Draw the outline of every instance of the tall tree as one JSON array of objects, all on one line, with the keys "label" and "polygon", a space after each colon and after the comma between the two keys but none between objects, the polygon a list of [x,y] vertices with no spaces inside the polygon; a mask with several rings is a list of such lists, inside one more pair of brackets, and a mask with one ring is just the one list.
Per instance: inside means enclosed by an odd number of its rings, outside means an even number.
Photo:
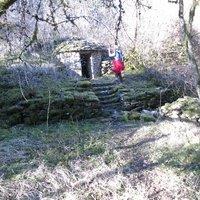
[{"label": "tall tree", "polygon": [[184,14],[184,0],[179,0],[179,17],[181,20],[183,24],[183,27],[185,36],[186,48],[188,57],[190,62],[191,62],[192,68],[195,74],[196,74],[197,80],[196,88],[197,94],[200,100],[200,73],[199,68],[196,57],[195,58],[193,43],[192,45],[192,40],[193,34],[192,36],[193,30],[193,23],[195,15],[196,8],[199,4],[199,1],[197,0],[193,0],[189,11],[189,19],[187,20]]}]

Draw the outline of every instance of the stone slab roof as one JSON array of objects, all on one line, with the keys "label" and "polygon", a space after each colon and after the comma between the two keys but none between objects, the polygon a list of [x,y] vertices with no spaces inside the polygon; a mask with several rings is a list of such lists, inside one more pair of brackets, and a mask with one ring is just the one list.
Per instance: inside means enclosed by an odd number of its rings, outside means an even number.
[{"label": "stone slab roof", "polygon": [[106,51],[107,49],[106,47],[101,44],[96,43],[87,41],[82,39],[70,39],[72,40],[67,40],[62,42],[57,46],[56,51],[57,53],[72,52],[91,51]]}]

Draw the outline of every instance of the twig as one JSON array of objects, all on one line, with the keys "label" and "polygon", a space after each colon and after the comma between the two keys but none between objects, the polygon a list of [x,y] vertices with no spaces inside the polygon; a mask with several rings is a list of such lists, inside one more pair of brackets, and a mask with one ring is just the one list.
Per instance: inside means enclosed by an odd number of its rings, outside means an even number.
[{"label": "twig", "polygon": [[20,74],[19,76],[19,84],[21,93],[26,102],[28,102],[28,99],[26,98],[22,89],[21,81]]},{"label": "twig", "polygon": [[49,89],[49,94],[48,99],[49,99],[48,103],[47,114],[47,121],[46,126],[47,124],[47,131],[49,127],[49,115],[50,111],[51,97],[51,93]]}]

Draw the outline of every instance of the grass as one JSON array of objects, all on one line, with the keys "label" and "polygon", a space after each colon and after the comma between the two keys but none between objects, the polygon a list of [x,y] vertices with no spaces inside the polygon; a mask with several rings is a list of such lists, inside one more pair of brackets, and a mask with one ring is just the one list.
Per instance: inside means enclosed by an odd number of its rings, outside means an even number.
[{"label": "grass", "polygon": [[200,176],[200,144],[190,144],[192,145],[178,147],[174,148],[166,148],[162,151],[164,152],[161,157],[159,161],[165,166],[168,167],[173,168],[179,171],[179,172],[183,172],[187,173],[191,172],[198,176]]},{"label": "grass", "polygon": [[105,152],[105,138],[109,135],[105,135],[101,123],[96,123],[94,124],[86,121],[82,122],[66,122],[61,123],[57,123],[50,126],[47,133],[45,125],[40,125],[32,127],[28,127],[20,125],[10,128],[9,133],[6,137],[2,137],[2,142],[6,145],[13,141],[13,147],[7,146],[8,150],[14,148],[16,149],[16,157],[12,159],[6,164],[0,167],[4,177],[10,177],[21,172],[22,170],[27,168],[26,162],[35,159],[39,160],[45,163],[50,167],[54,167],[57,165],[66,165],[69,160],[79,158],[87,159],[89,157],[93,156],[97,156]]},{"label": "grass", "polygon": [[[121,199],[146,200],[155,198],[162,199],[182,199],[187,196],[187,199],[198,199],[198,184],[191,181],[190,184],[184,185],[185,189],[183,191],[183,178],[191,176],[199,177],[199,153],[200,149],[195,135],[199,132],[198,127],[188,123],[178,122],[166,122],[161,121],[154,123],[139,123],[120,121],[122,122],[111,121],[103,119],[91,119],[93,120],[73,121],[65,121],[49,125],[48,131],[46,125],[28,126],[19,125],[9,129],[9,134],[1,140],[0,147],[0,199],[70,199],[75,200],[83,199],[110,200]],[[174,173],[174,171],[179,172],[183,173]]]}]

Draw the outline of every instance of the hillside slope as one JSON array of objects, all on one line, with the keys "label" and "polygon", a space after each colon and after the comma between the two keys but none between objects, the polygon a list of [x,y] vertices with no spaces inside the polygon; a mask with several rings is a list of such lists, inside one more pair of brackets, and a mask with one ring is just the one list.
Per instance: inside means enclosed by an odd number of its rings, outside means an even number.
[{"label": "hillside slope", "polygon": [[[27,199],[36,200],[42,200],[46,199],[59,200],[63,199],[76,200],[94,200],[150,200],[157,199],[164,200],[168,199],[187,200],[199,199],[199,191],[200,159],[199,155],[200,149],[200,128],[197,123],[188,120],[159,117],[151,122],[146,122],[142,119],[138,120],[124,118],[119,115],[117,116],[113,114],[100,116],[92,119],[88,119],[76,120],[72,118],[69,120],[58,120],[60,122],[28,126],[20,124],[8,128],[4,127],[0,128],[0,199],[12,199],[23,200]],[[137,94],[140,90],[150,91],[149,87],[145,83],[144,79],[140,77],[125,76],[124,87],[119,84],[119,88],[125,92],[132,90]],[[98,83],[96,86],[96,92],[100,92]],[[102,104],[105,100],[105,96],[101,96]],[[171,109],[176,104],[172,103],[169,107]],[[109,94],[106,98],[114,97]],[[194,110],[192,106],[189,110]]]}]

